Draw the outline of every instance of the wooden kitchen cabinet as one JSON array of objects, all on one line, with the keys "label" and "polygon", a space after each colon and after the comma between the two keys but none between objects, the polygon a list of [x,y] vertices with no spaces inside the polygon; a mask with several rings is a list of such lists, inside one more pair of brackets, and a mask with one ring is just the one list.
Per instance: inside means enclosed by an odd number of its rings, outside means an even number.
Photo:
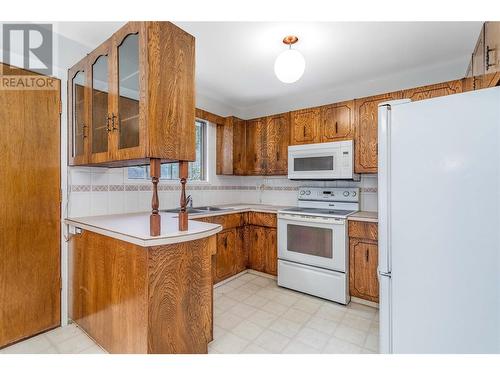
[{"label": "wooden kitchen cabinet", "polygon": [[329,142],[354,139],[354,100],[342,102],[321,107],[321,142]]},{"label": "wooden kitchen cabinet", "polygon": [[235,275],[245,270],[246,268],[247,258],[244,246],[244,228],[234,228],[217,233],[217,249],[215,259],[215,272],[214,283],[217,283],[225,279]]},{"label": "wooden kitchen cabinet", "polygon": [[110,144],[112,128],[111,121],[111,114],[114,110],[110,99],[110,82],[112,74],[111,69],[111,53],[112,43],[111,39],[102,44],[89,55],[88,59],[90,76],[89,75],[90,92],[89,103],[90,107],[89,130],[89,142],[90,146],[89,157],[89,164],[97,164],[105,162],[112,159],[112,156]]},{"label": "wooden kitchen cabinet", "polygon": [[272,275],[277,276],[277,229],[267,229],[266,236],[266,242],[267,240],[265,251],[265,261],[264,272]]},{"label": "wooden kitchen cabinet", "polygon": [[249,212],[247,213],[225,214],[200,218],[195,220],[222,225],[223,230],[217,234],[217,248],[213,263],[213,280],[214,284],[233,276],[248,268],[277,276],[277,214],[257,212]]},{"label": "wooden kitchen cabinet", "polygon": [[264,175],[266,168],[266,155],[267,157],[265,138],[266,118],[258,118],[256,119],[248,120],[246,126],[246,175]]},{"label": "wooden kitchen cabinet", "polygon": [[[68,159],[70,165],[123,166],[148,164],[150,158],[160,158],[164,162],[172,162],[180,160],[195,161],[194,86],[194,37],[169,22],[129,22],[68,71],[69,133]],[[77,86],[84,85],[84,104],[79,104],[80,98]]]},{"label": "wooden kitchen cabinet", "polygon": [[379,95],[355,100],[355,141],[354,145],[355,151],[355,173],[377,173],[378,155],[378,104],[387,101],[401,99],[401,91],[389,93]]},{"label": "wooden kitchen cabinet", "polygon": [[[500,82],[500,22],[486,22],[484,23],[472,54],[471,62],[467,70],[464,91],[470,90],[471,86],[474,90],[498,86]],[[472,84],[467,78],[472,75]]]},{"label": "wooden kitchen cabinet", "polygon": [[455,80],[453,81],[445,82],[431,85],[414,88],[402,91],[402,97],[409,99],[412,101],[416,101],[460,93],[462,92],[462,80]]},{"label": "wooden kitchen cabinet", "polygon": [[289,123],[289,113],[285,113],[266,117],[265,141],[266,149],[266,166],[265,175],[287,175],[288,171],[288,152],[290,124]]},{"label": "wooden kitchen cabinet", "polygon": [[378,232],[377,223],[364,222],[358,221],[349,221],[349,291],[351,296],[375,302],[379,301],[379,286],[377,273],[378,263]]},{"label": "wooden kitchen cabinet", "polygon": [[247,268],[276,276],[277,276],[277,232],[276,228],[270,228],[252,225],[248,225],[247,230],[246,245],[248,249],[248,261]]},{"label": "wooden kitchen cabinet", "polygon": [[222,225],[223,230],[216,235],[217,239],[217,248],[214,258],[212,275],[214,284],[233,276],[247,268],[248,257],[244,242],[245,236],[245,214],[236,213],[238,214],[227,214],[196,219],[196,220],[206,222]]},{"label": "wooden kitchen cabinet", "polygon": [[220,122],[216,123],[216,175],[233,175],[233,151],[234,147],[233,142],[233,135],[234,129],[233,129],[235,118],[231,116],[225,118],[221,118]]},{"label": "wooden kitchen cabinet", "polygon": [[491,73],[500,72],[500,22],[486,22],[484,26],[484,31],[485,65],[485,74]]},{"label": "wooden kitchen cabinet", "polygon": [[85,60],[72,67],[68,72],[68,144],[71,145],[68,151],[68,160],[70,165],[82,165],[88,163],[89,155],[89,107],[89,96],[90,94],[88,80],[90,76],[88,69],[90,68]]},{"label": "wooden kitchen cabinet", "polygon": [[232,151],[233,163],[233,175],[246,175],[246,121],[239,119],[235,118],[233,121],[233,147]]},{"label": "wooden kitchen cabinet", "polygon": [[248,248],[248,252],[249,256],[248,261],[248,268],[261,272],[265,272],[266,254],[267,254],[266,247],[266,228],[264,227],[249,225],[248,228],[248,236],[246,245]]},{"label": "wooden kitchen cabinet", "polygon": [[235,265],[235,255],[234,255],[236,247],[236,229],[233,228],[219,233],[217,235],[216,270],[214,284],[229,277],[233,274],[233,269]]},{"label": "wooden kitchen cabinet", "polygon": [[485,65],[484,50],[485,52],[484,45],[484,24],[480,33],[476,45],[472,54],[472,74],[475,78],[485,74]]},{"label": "wooden kitchen cabinet", "polygon": [[320,142],[319,127],[320,129],[320,116],[321,114],[320,109],[315,107],[316,108],[308,108],[291,112],[290,114],[291,134],[290,144],[293,145],[315,143]]}]

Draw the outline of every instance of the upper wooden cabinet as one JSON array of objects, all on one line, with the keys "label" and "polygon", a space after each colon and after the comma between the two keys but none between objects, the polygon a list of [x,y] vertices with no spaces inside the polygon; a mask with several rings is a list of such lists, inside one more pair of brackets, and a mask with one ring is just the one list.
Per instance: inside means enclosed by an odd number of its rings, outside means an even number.
[{"label": "upper wooden cabinet", "polygon": [[217,130],[216,135],[216,150],[217,154],[222,156],[216,158],[216,174],[221,175],[233,175],[233,129],[236,118],[234,117],[228,117],[216,123]]},{"label": "upper wooden cabinet", "polygon": [[321,119],[320,126],[321,142],[328,142],[353,139],[354,133],[354,100],[342,102],[321,107]]},{"label": "upper wooden cabinet", "polygon": [[288,172],[288,148],[290,136],[289,135],[290,132],[289,113],[270,116],[266,117],[266,130],[265,134],[266,142],[266,166],[265,175],[286,175]]},{"label": "upper wooden cabinet", "polygon": [[320,142],[320,136],[319,132],[320,118],[321,113],[319,108],[309,108],[305,109],[290,112],[291,136],[290,142],[292,145],[303,144],[316,143]]},{"label": "upper wooden cabinet", "polygon": [[492,73],[500,71],[500,22],[486,22],[484,26],[484,37],[485,59],[485,73]]},{"label": "upper wooden cabinet", "polygon": [[68,83],[69,113],[69,165],[124,166],[146,164],[149,158],[159,158],[164,161],[195,160],[195,123],[194,82],[195,52],[194,37],[169,22],[129,22],[77,64],[69,70]]},{"label": "upper wooden cabinet", "polygon": [[239,119],[235,119],[232,126],[233,132],[233,147],[232,151],[233,165],[233,173],[236,175],[246,175],[246,121]]},{"label": "upper wooden cabinet", "polygon": [[265,136],[266,118],[258,118],[256,119],[248,120],[246,126],[246,170],[248,175],[261,175],[265,174],[266,163],[265,156],[266,158],[265,141]]},{"label": "upper wooden cabinet", "polygon": [[419,87],[406,90],[403,90],[402,95],[403,98],[407,98],[413,101],[428,99],[436,97],[450,95],[460,93],[463,91],[462,86],[462,80],[456,80],[454,81],[444,82],[442,83]]},{"label": "upper wooden cabinet", "polygon": [[85,61],[72,67],[68,72],[68,123],[72,125],[68,127],[68,138],[73,141],[69,143],[68,156],[69,165],[80,165],[88,163],[89,121],[89,88],[88,81],[89,77],[88,66]]},{"label": "upper wooden cabinet", "polygon": [[476,77],[476,76],[480,76],[485,73],[484,44],[484,24],[478,39],[474,50],[472,54],[472,75]]},{"label": "upper wooden cabinet", "polygon": [[378,104],[387,101],[401,99],[401,91],[389,93],[355,100],[355,146],[355,166],[354,168],[356,173],[376,173],[378,161]]},{"label": "upper wooden cabinet", "polygon": [[223,126],[217,126],[217,153],[216,158],[217,174],[234,175],[287,175],[287,164],[290,127],[289,122],[289,112],[250,120],[242,120],[232,116],[225,119]]},{"label": "upper wooden cabinet", "polygon": [[[485,22],[482,28],[472,55],[471,64],[471,68],[467,71],[466,75],[470,74],[470,70],[473,77],[473,83],[472,85],[474,90],[496,86],[500,84],[500,22]],[[471,86],[466,80],[468,84],[467,88]]]}]

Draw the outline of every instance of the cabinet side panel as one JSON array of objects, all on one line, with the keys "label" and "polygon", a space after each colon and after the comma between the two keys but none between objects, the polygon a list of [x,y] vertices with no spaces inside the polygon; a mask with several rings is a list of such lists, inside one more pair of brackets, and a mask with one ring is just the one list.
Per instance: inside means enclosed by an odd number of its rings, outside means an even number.
[{"label": "cabinet side panel", "polygon": [[207,353],[207,344],[211,340],[212,322],[212,256],[216,250],[216,235],[208,238],[176,244],[150,248],[148,261],[149,285],[149,295],[148,352],[168,354],[181,353]]},{"label": "cabinet side panel", "polygon": [[148,84],[148,134],[149,140],[148,157],[172,160],[180,160],[195,161],[195,149],[195,38],[169,22],[149,22],[148,27],[148,46],[149,72],[147,80]]},{"label": "cabinet side panel", "polygon": [[82,234],[73,236],[70,243],[70,294],[71,318],[106,350],[111,353],[147,353],[147,285],[146,281],[147,261],[147,250],[138,246],[94,233],[86,231]]}]

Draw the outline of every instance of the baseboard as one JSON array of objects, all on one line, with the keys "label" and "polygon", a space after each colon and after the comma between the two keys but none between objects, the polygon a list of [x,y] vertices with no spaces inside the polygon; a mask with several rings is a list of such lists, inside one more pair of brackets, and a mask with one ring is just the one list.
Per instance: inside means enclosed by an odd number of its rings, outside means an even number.
[{"label": "baseboard", "polygon": [[277,278],[276,276],[265,273],[251,269],[247,269],[246,271],[251,274],[253,274],[264,277],[275,280],[277,280]]},{"label": "baseboard", "polygon": [[250,269],[247,269],[226,279],[221,281],[212,287],[216,288],[225,284],[247,273],[248,273],[275,280],[277,280],[277,277],[273,275]]},{"label": "baseboard", "polygon": [[353,302],[376,308],[378,309],[379,308],[379,304],[378,303],[366,300],[356,297],[351,297],[351,302]]},{"label": "baseboard", "polygon": [[230,277],[219,282],[212,287],[216,288],[225,284],[247,273],[248,273],[249,270],[247,269],[243,271]]}]

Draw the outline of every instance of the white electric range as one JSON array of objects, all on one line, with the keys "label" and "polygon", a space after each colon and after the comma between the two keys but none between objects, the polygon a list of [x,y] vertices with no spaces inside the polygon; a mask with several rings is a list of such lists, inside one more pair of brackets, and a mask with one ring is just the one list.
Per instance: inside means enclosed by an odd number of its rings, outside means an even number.
[{"label": "white electric range", "polygon": [[348,250],[347,217],[359,210],[359,188],[333,188],[301,187],[298,192],[297,207],[285,209],[278,212],[278,285],[344,304],[349,303],[350,299],[348,288]]}]

